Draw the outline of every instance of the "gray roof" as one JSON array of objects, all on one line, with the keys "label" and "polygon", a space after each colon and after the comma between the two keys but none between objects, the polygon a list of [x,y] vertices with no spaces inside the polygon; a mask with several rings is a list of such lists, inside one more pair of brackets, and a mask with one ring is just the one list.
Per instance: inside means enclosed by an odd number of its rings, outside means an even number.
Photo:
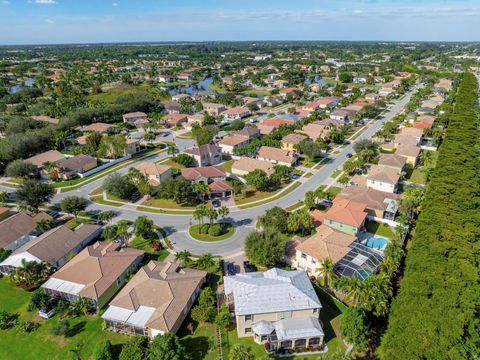
[{"label": "gray roof", "polygon": [[301,317],[299,318],[289,318],[277,321],[274,324],[276,334],[279,341],[295,339],[316,337],[320,337],[324,336],[324,332],[318,318],[314,317]]},{"label": "gray roof", "polygon": [[252,329],[255,334],[262,335],[268,335],[272,333],[275,329],[273,324],[270,322],[265,320],[261,320],[253,325]]},{"label": "gray roof", "polygon": [[321,308],[322,306],[314,289],[307,275],[304,270],[288,271],[274,268],[264,272],[244,273],[224,277],[225,295],[233,294],[235,305],[235,311],[237,315],[255,314],[308,309]]}]

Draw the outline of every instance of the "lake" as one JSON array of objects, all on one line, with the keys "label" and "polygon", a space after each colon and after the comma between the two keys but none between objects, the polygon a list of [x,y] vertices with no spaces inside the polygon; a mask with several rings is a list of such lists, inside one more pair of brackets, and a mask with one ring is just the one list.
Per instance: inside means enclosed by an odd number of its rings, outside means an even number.
[{"label": "lake", "polygon": [[182,93],[185,93],[190,95],[194,95],[200,92],[205,92],[209,94],[213,94],[214,92],[208,85],[213,84],[213,77],[207,77],[199,82],[194,84],[183,86],[164,87],[170,94],[174,95]]},{"label": "lake", "polygon": [[11,94],[14,94],[21,90],[24,87],[32,87],[35,81],[33,78],[28,78],[23,82],[19,84],[13,86],[7,91]]}]

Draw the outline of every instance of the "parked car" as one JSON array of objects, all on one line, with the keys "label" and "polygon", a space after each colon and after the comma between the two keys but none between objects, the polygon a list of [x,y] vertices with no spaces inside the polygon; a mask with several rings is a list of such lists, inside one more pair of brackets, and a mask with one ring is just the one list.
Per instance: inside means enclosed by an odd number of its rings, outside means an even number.
[{"label": "parked car", "polygon": [[258,269],[253,264],[248,261],[244,261],[243,263],[245,272],[247,273],[252,272],[254,272]]},{"label": "parked car", "polygon": [[351,158],[353,155],[354,154],[348,153],[347,153],[346,157],[349,158]]},{"label": "parked car", "polygon": [[221,206],[221,204],[220,200],[212,200],[211,202],[213,207],[216,208]]},{"label": "parked car", "polygon": [[55,211],[48,211],[47,214],[51,216],[51,217],[55,219],[59,217],[60,216],[59,212]]},{"label": "parked car", "polygon": [[228,263],[227,266],[227,275],[235,275],[236,271],[235,273],[235,267],[233,263]]},{"label": "parked car", "polygon": [[139,200],[142,196],[139,192],[135,192],[130,198],[129,201],[131,202],[135,202]]},{"label": "parked car", "polygon": [[39,310],[39,316],[44,319],[48,320],[49,319],[55,314],[55,308],[43,308]]}]

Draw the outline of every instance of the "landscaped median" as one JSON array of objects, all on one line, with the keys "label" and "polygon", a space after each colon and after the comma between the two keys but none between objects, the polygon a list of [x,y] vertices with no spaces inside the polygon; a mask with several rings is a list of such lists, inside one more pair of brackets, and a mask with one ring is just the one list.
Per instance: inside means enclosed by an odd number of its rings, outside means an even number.
[{"label": "landscaped median", "polygon": [[[200,241],[208,242],[212,242],[224,240],[232,236],[235,230],[235,226],[230,223],[219,223],[211,225],[207,224],[198,225],[200,224],[192,225],[189,229],[189,235],[193,238]],[[219,225],[221,228],[223,225],[223,231],[221,231],[220,235],[216,236],[212,234],[212,231],[208,231],[213,227]],[[200,233],[200,229],[204,230],[205,227],[209,227],[206,232]]]}]

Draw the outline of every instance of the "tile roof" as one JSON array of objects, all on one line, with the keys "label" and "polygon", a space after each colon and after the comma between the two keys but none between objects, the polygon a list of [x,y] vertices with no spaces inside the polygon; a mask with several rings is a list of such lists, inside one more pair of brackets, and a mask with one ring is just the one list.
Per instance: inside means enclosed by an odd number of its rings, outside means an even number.
[{"label": "tile roof", "polygon": [[396,150],[396,154],[409,157],[417,157],[420,153],[421,149],[418,147],[414,145],[406,144],[399,144]]},{"label": "tile roof", "polygon": [[153,163],[143,162],[135,168],[141,173],[146,176],[149,175],[154,175],[159,176],[170,170],[171,168],[170,166],[161,164]]},{"label": "tile roof", "polygon": [[198,147],[191,148],[184,150],[184,153],[200,156],[201,156],[209,154],[214,154],[219,153],[221,152],[221,148],[215,145],[207,144],[205,144]]},{"label": "tile roof", "polygon": [[284,162],[292,164],[295,162],[295,157],[289,152],[291,151],[276,148],[268,146],[261,146],[258,152],[258,157],[261,158]]},{"label": "tile roof", "polygon": [[38,167],[41,167],[44,163],[49,162],[56,162],[58,161],[66,158],[65,155],[56,150],[50,150],[45,152],[44,152],[31,157],[25,160],[25,161],[30,163]]},{"label": "tile roof", "polygon": [[304,140],[307,139],[307,136],[295,133],[294,133],[284,136],[281,140],[281,142],[287,144],[291,144],[295,145],[298,144]]},{"label": "tile roof", "polygon": [[325,219],[335,221],[340,223],[357,227],[361,226],[364,222],[368,214],[365,210],[366,208],[366,204],[353,201],[345,199],[334,199],[333,206],[329,209],[325,215]]},{"label": "tile roof", "polygon": [[220,179],[216,180],[210,184],[209,185],[209,189],[213,192],[220,192],[231,191],[233,190],[232,186],[228,181]]},{"label": "tile roof", "polygon": [[243,114],[249,112],[249,109],[246,107],[233,107],[222,112],[222,114],[227,115],[238,115]]},{"label": "tile roof", "polygon": [[395,184],[399,182],[400,176],[398,170],[388,167],[376,165],[371,165],[367,178],[369,180],[373,180],[382,182],[386,183]]},{"label": "tile roof", "polygon": [[30,216],[24,212],[20,212],[0,222],[0,248],[4,248],[25,235],[35,231],[37,222],[44,219],[51,218],[50,216],[43,212],[40,212],[34,216]]},{"label": "tile roof", "polygon": [[201,167],[185,168],[181,170],[182,176],[187,179],[192,181],[197,180],[201,178],[205,178],[224,177],[226,173],[222,166],[204,166],[206,167]]},{"label": "tile roof", "polygon": [[81,169],[86,165],[92,162],[96,162],[95,158],[89,155],[79,154],[81,155],[76,155],[72,157],[63,159],[59,161],[57,161],[57,166],[62,169],[72,171],[76,171]]},{"label": "tile roof", "polygon": [[129,113],[123,114],[123,117],[127,119],[134,118],[143,117],[147,117],[147,114],[143,112],[131,112]]},{"label": "tile roof", "polygon": [[235,311],[237,315],[269,313],[298,310],[305,310],[323,307],[307,275],[304,270],[288,271],[274,268],[264,272],[243,273],[224,277],[224,287],[226,295],[233,295],[235,306]]},{"label": "tile roof", "polygon": [[389,193],[369,188],[365,186],[350,186],[343,189],[336,197],[355,201],[365,203],[367,208],[375,210],[385,211],[389,203],[384,200],[388,199],[399,200],[402,196],[398,194]]},{"label": "tile roof", "polygon": [[263,170],[269,177],[274,171],[273,165],[269,162],[261,160],[246,157],[242,157],[238,160],[232,164],[232,170],[237,169],[243,171],[247,171],[249,172],[258,169]]},{"label": "tile roof", "polygon": [[[84,286],[78,295],[96,300],[98,300],[133,263],[143,256],[143,251],[130,248],[122,248],[119,243],[108,243],[96,242],[96,243],[84,249],[71,260],[63,267],[52,275],[51,278],[82,285]],[[47,283],[41,287],[48,287]]]},{"label": "tile roof", "polygon": [[100,122],[95,122],[83,128],[83,131],[90,132],[98,132],[103,133],[108,132],[111,128],[112,130],[112,126],[113,125]]},{"label": "tile roof", "polygon": [[405,157],[395,153],[393,154],[381,154],[379,158],[378,165],[383,166],[394,167],[400,169],[402,169],[405,165],[407,160]]},{"label": "tile roof", "polygon": [[235,146],[249,141],[249,138],[247,137],[235,134],[230,134],[221,139],[218,143],[220,145],[226,145]]}]

